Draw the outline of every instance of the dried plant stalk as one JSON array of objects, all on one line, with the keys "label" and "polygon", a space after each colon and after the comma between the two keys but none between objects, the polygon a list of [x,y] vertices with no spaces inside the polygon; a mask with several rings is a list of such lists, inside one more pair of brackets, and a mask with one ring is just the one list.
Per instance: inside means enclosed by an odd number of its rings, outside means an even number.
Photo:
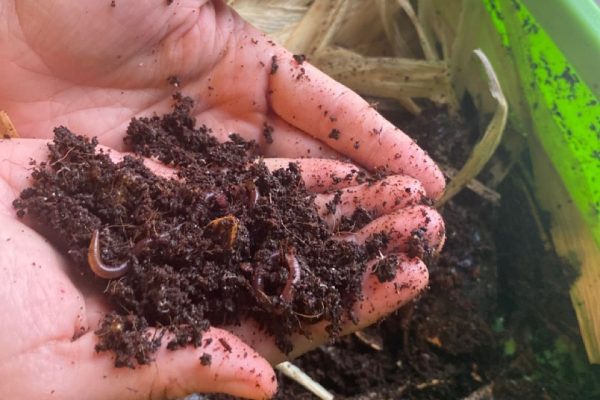
[{"label": "dried plant stalk", "polygon": [[349,49],[364,56],[394,56],[391,44],[387,37],[381,18],[376,5],[378,0],[368,0],[364,1],[350,1],[346,13],[338,30],[335,34],[330,45]]},{"label": "dried plant stalk", "polygon": [[459,33],[456,21],[460,21],[463,17],[463,0],[419,0],[417,10],[419,24],[422,28],[423,35],[428,38],[429,43],[433,44],[437,42],[442,50],[442,58],[448,62],[454,57],[455,47]]},{"label": "dried plant stalk", "polygon": [[[284,45],[294,52],[308,54],[311,62],[335,79],[363,95],[396,100],[403,108],[417,115],[421,110],[414,99],[427,99],[439,105],[447,105],[452,113],[458,109],[458,102],[450,80],[449,66],[453,65],[454,52],[462,52],[460,59],[464,58],[464,52],[459,43],[460,29],[450,23],[447,16],[462,20],[462,2],[454,0],[449,3],[441,0],[418,0],[416,11],[409,0],[367,0],[360,2],[345,0],[316,0],[311,4],[305,0],[279,1],[236,0],[231,2],[242,14],[253,22],[285,37]],[[491,158],[501,140],[507,117],[507,104],[490,62],[481,51],[475,51],[486,71],[491,96],[497,104],[493,118],[480,141],[474,148],[466,163],[449,183],[446,193],[440,204],[446,202],[466,186],[470,186],[478,193],[492,201],[497,201],[497,194],[485,187],[471,182]],[[263,22],[272,18],[287,21],[276,26]],[[436,43],[441,46],[443,59],[439,60],[435,49]],[[440,7],[450,7],[451,11],[440,13]],[[289,13],[290,17],[280,18],[277,13]],[[306,12],[299,18],[300,12]]]},{"label": "dried plant stalk", "polygon": [[[495,204],[499,204],[501,197],[500,193],[492,189],[476,179],[471,179],[466,185],[467,188],[481,197]],[[452,167],[444,165],[439,165],[445,176],[447,176],[451,180],[455,178],[459,171]]]},{"label": "dried plant stalk", "polygon": [[415,12],[411,4],[408,0],[396,0],[399,6],[406,14],[412,23],[416,31],[419,43],[422,50],[425,59],[431,61],[435,61],[439,59],[434,48],[434,46],[425,33],[425,29],[424,29]]},{"label": "dried plant stalk", "polygon": [[334,396],[318,383],[316,382],[306,374],[299,368],[293,364],[289,362],[283,362],[274,367],[279,371],[289,378],[293,380],[311,392],[321,400],[333,400]]},{"label": "dried plant stalk", "polygon": [[419,45],[417,37],[417,32],[413,29],[409,31],[407,27],[411,24],[409,17],[403,12],[397,1],[379,0],[376,3],[380,19],[394,55],[398,57],[415,58],[422,58],[423,52]]},{"label": "dried plant stalk", "polygon": [[[457,102],[450,84],[447,63],[438,60],[426,29],[422,26],[410,2],[402,0],[395,2],[379,0],[367,0],[359,2],[346,0],[316,0],[309,6],[306,0],[298,0],[290,2],[278,1],[237,0],[229,2],[240,14],[265,31],[274,35],[291,51],[307,55],[312,63],[347,86],[364,95],[393,99],[414,115],[422,111],[413,99],[426,98],[440,105],[448,105],[452,111],[457,109]],[[417,54],[430,60],[392,56],[403,52],[408,55]],[[397,43],[407,37],[409,31],[416,39],[409,39],[404,47]],[[407,22],[400,24],[393,17],[403,15]],[[268,22],[272,19],[279,22]],[[389,36],[394,42],[390,43]]]},{"label": "dried plant stalk", "polygon": [[491,96],[497,101],[497,108],[481,140],[476,144],[467,161],[460,171],[448,185],[445,194],[438,204],[440,207],[454,196],[474,178],[478,175],[486,164],[491,158],[500,143],[506,124],[508,113],[508,107],[506,99],[503,93],[496,75],[491,64],[485,55],[480,49],[476,49],[474,53],[481,61],[489,81],[489,88]]},{"label": "dried plant stalk", "polygon": [[314,54],[328,44],[337,29],[341,23],[347,4],[347,0],[316,0],[308,10],[304,16],[292,32],[284,44],[289,49],[294,52],[303,53],[309,56]]},{"label": "dried plant stalk", "polygon": [[0,138],[18,138],[19,136],[7,113],[0,110]]},{"label": "dried plant stalk", "polygon": [[385,57],[365,57],[352,51],[340,48],[327,48],[315,56],[312,61],[332,77],[362,94],[366,95],[398,99],[407,98],[427,98],[438,104],[444,104],[453,97],[451,88],[447,78],[447,69],[443,63],[420,60]]}]

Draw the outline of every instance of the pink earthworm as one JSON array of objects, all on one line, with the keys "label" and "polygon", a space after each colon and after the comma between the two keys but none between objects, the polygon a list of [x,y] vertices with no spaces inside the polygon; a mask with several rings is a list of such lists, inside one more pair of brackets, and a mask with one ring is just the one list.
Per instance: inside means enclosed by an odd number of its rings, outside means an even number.
[{"label": "pink earthworm", "polygon": [[88,262],[92,271],[99,277],[105,279],[116,279],[126,274],[130,267],[130,262],[128,260],[116,265],[110,265],[106,264],[102,261],[100,253],[99,234],[99,230],[95,230],[93,233],[88,250]]}]

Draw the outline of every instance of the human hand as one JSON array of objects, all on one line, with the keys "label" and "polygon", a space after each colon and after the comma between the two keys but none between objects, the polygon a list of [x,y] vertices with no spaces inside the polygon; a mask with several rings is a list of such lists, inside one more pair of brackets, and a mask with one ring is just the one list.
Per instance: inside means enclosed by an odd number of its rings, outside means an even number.
[{"label": "human hand", "polygon": [[[41,235],[30,228],[31,220],[17,218],[11,202],[30,183],[30,159],[45,160],[47,156],[47,141],[32,139],[0,140],[0,220],[4,228],[0,236],[0,263],[7,278],[0,283],[0,302],[6,305],[0,312],[0,319],[9,322],[0,329],[0,398],[41,398],[55,396],[62,399],[79,398],[85,393],[87,398],[112,399],[160,398],[198,392],[225,392],[252,398],[261,398],[274,392],[276,385],[270,365],[229,331],[235,333],[272,363],[303,353],[327,340],[324,322],[310,326],[311,340],[299,335],[293,337],[294,351],[288,355],[281,354],[272,339],[252,321],[245,321],[240,327],[211,328],[204,339],[213,338],[211,345],[172,352],[163,348],[157,352],[155,363],[134,370],[114,368],[112,357],[106,353],[97,353],[94,348],[98,338],[94,333],[98,328],[100,320],[109,310],[101,294],[79,275]],[[420,204],[425,195],[423,187],[415,178],[391,176],[379,183],[358,185],[352,180],[337,181],[332,177],[354,175],[355,166],[333,160],[303,159],[298,160],[306,186],[315,192],[330,191],[333,187],[340,190],[341,200],[334,214],[328,213],[326,205],[334,195],[327,193],[317,194],[315,201],[318,210],[332,230],[343,216],[350,216],[357,206],[369,209],[379,218],[353,234],[353,239],[361,243],[372,233],[383,231],[390,232],[390,243],[384,253],[399,255],[396,277],[389,282],[381,283],[368,271],[363,279],[363,299],[352,309],[359,323],[346,322],[342,333],[348,333],[373,323],[415,296],[427,284],[427,271],[421,260],[402,255],[407,250],[410,233],[419,228],[427,228],[427,240],[437,250],[443,241],[443,224],[438,214]],[[169,168],[148,160],[147,165],[157,173],[163,175],[173,174]],[[264,159],[271,170],[286,166],[290,159]],[[209,366],[201,365],[198,359],[204,353],[211,354],[212,360]],[[87,393],[85,386],[95,381],[94,393]],[[118,161],[123,155],[112,150],[111,156]],[[224,338],[232,349],[226,349],[219,338]]]},{"label": "human hand", "polygon": [[[0,4],[1,31],[0,40],[0,107],[9,114],[23,137],[50,138],[53,127],[63,125],[77,133],[99,138],[100,143],[116,149],[123,149],[123,133],[131,118],[169,112],[174,88],[166,81],[170,77],[179,77],[179,91],[197,100],[194,115],[200,123],[206,124],[218,138],[225,141],[231,132],[236,132],[248,140],[253,139],[260,143],[265,156],[288,157],[328,157],[342,155],[367,168],[385,167],[392,173],[411,175],[420,180],[431,198],[437,199],[444,190],[444,177],[430,158],[408,137],[381,116],[356,94],[306,63],[298,64],[289,52],[249,25],[220,1],[178,0],[167,6],[166,0],[118,1],[113,8],[110,1],[83,2],[79,1],[41,2],[30,0],[11,0]],[[265,123],[273,128],[273,143],[269,143],[263,134]],[[279,67],[273,74],[274,58]]]},{"label": "human hand", "polygon": [[[222,329],[210,328],[204,335],[204,340],[213,338],[211,345],[202,348],[177,351],[167,350],[164,346],[152,355],[155,360],[152,364],[139,366],[135,369],[115,368],[112,354],[94,351],[98,338],[95,333],[102,318],[109,310],[103,295],[89,279],[85,280],[65,257],[38,232],[32,229],[30,219],[17,217],[11,202],[30,184],[30,157],[41,161],[47,158],[47,141],[34,139],[0,140],[0,269],[3,277],[0,284],[0,399],[120,399],[158,399],[179,397],[195,392],[223,392],[250,398],[266,398],[277,389],[273,370],[267,361],[234,335]],[[211,356],[210,365],[202,365],[199,359],[204,353]],[[219,339],[225,340],[231,347],[227,352]]]},{"label": "human hand", "polygon": [[[409,174],[421,180],[429,195],[437,198],[443,189],[443,178],[431,160],[403,134],[395,129],[356,95],[306,64],[298,65],[286,51],[274,45],[219,3],[178,2],[165,9],[163,1],[146,1],[112,7],[95,4],[39,4],[28,0],[0,5],[0,12],[14,40],[3,43],[0,58],[0,108],[8,111],[22,136],[39,137],[50,134],[52,126],[65,124],[77,132],[100,137],[100,142],[122,149],[122,132],[130,119],[152,111],[163,112],[170,107],[173,88],[166,83],[167,76],[176,75],[182,80],[179,89],[197,99],[195,114],[199,121],[212,127],[216,135],[222,139],[234,131],[261,144],[264,155],[284,157],[312,156],[333,157],[341,153],[367,167],[387,166],[392,172]],[[51,389],[58,380],[66,397],[81,397],[81,385],[94,380],[96,376],[107,375],[106,384],[95,391],[99,398],[130,398],[180,394],[193,391],[227,391],[251,397],[261,397],[274,391],[275,384],[264,379],[273,373],[263,361],[256,361],[263,379],[236,373],[238,387],[227,380],[238,365],[231,357],[208,372],[199,368],[197,351],[158,354],[154,372],[142,367],[142,372],[114,370],[104,358],[93,352],[94,337],[90,332],[71,342],[74,333],[58,335],[45,324],[38,333],[25,328],[33,322],[18,314],[15,320],[28,347],[58,339],[63,348],[49,347],[47,375],[58,379],[38,381],[37,389]],[[365,278],[365,300],[356,306],[360,325],[347,324],[350,332],[376,321],[413,297],[427,283],[426,269],[420,260],[401,257],[404,263],[393,283],[381,284],[368,274]],[[443,226],[438,214],[427,208],[392,208],[385,199],[400,195],[396,191],[408,183],[405,177],[392,177],[395,192],[375,189],[365,198],[382,217],[373,226],[397,232],[395,252],[401,251],[410,227],[427,226],[435,247],[443,242]],[[9,160],[5,174],[7,191],[0,196],[9,204],[25,186],[25,156],[43,160],[46,148],[38,142],[12,142],[0,152],[0,159]],[[270,341],[249,322],[232,330],[273,363],[284,359]],[[38,249],[43,253],[30,255],[37,260],[57,259],[58,255],[36,234],[14,221],[6,223],[23,247]],[[334,163],[323,169],[322,161],[302,160],[305,181],[316,190],[330,187],[325,170],[350,167]],[[80,302],[88,294],[78,281],[79,292],[65,271],[63,259],[54,262],[50,275],[69,288],[71,301]],[[35,374],[40,355],[33,354],[20,370],[0,360],[0,375],[28,379]],[[90,312],[78,326],[93,328],[104,309],[95,298],[83,302]],[[327,338],[318,324],[312,342],[297,337],[294,356],[316,346]],[[39,310],[37,293],[21,291],[15,297],[10,286],[6,296],[18,298],[24,309]],[[21,273],[25,264],[7,258],[0,265]],[[14,258],[26,250],[13,244],[0,242]],[[80,314],[66,313],[64,308],[59,317],[72,327]],[[274,128],[272,145],[267,142],[262,133],[266,123]],[[348,194],[347,210],[367,189]],[[247,351],[243,343],[228,337],[238,355]],[[90,365],[89,372],[76,379],[78,364]],[[295,93],[303,93],[302,108],[293,105]],[[275,74],[270,74],[273,55],[280,65]],[[3,361],[20,352],[11,349],[0,357]],[[328,137],[334,128],[341,132],[338,141]],[[216,357],[227,358],[222,349],[214,349]],[[122,393],[127,386],[136,390],[127,397]],[[417,195],[424,192],[413,179]],[[272,166],[288,162],[274,159]],[[209,334],[227,335],[216,329]],[[67,369],[67,361],[78,361]],[[36,34],[43,25],[44,35]],[[31,389],[31,385],[23,384],[20,388]]]}]

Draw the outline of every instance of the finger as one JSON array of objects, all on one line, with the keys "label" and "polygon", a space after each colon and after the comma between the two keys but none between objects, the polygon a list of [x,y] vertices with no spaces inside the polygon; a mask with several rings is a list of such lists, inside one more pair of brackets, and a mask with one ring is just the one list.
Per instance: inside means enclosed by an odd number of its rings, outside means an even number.
[{"label": "finger", "polygon": [[320,194],[316,196],[315,201],[320,217],[325,221],[332,230],[336,231],[343,218],[352,218],[353,214],[359,209],[365,210],[373,218],[388,214],[411,205],[422,204],[426,197],[425,191],[421,183],[414,178],[403,175],[394,175],[372,184],[368,183],[343,189],[336,193]]},{"label": "finger", "polygon": [[47,160],[47,155],[48,151],[47,146],[48,141],[40,139],[9,139],[5,140],[0,140],[0,180],[3,184],[2,189],[2,196],[0,196],[0,202],[4,211],[13,217],[14,213],[12,203],[21,191],[29,185],[29,179],[32,171],[32,167],[29,163],[31,159],[40,160]]},{"label": "finger", "polygon": [[[0,265],[6,266],[3,271],[11,285],[6,293],[0,292],[6,321],[13,323],[16,336],[0,337],[1,350],[9,351],[2,359],[10,362],[0,362],[0,398],[13,398],[108,399],[159,398],[184,395],[197,391],[224,392],[251,398],[264,398],[276,391],[273,372],[268,364],[238,339],[215,328],[206,333],[202,348],[170,352],[163,348],[158,351],[155,363],[134,370],[113,368],[114,361],[109,353],[97,354],[94,349],[98,337],[90,331],[74,341],[86,324],[81,317],[90,312],[86,307],[97,308],[89,302],[82,303],[82,296],[65,275],[56,268],[67,264],[58,253],[28,228],[20,226],[13,220],[4,221],[0,218],[7,229],[0,230],[0,247],[12,245],[0,252]],[[205,353],[211,355],[211,363],[208,367],[201,364],[198,358]],[[32,331],[41,333],[43,340],[28,341]],[[85,386],[95,381],[93,392]],[[18,332],[20,327],[27,328],[28,332]],[[26,313],[14,314],[19,310],[30,310]],[[213,339],[208,345],[206,339]],[[18,323],[24,319],[26,323]]]},{"label": "finger", "polygon": [[[344,324],[342,336],[364,328],[380,320],[406,303],[422,292],[426,288],[428,281],[428,271],[423,262],[417,258],[412,258],[399,254],[398,259],[398,265],[395,278],[388,282],[379,282],[378,278],[370,272],[376,261],[369,262],[369,271],[365,275],[363,283],[363,300],[358,301],[352,309],[358,320],[358,324],[348,321]],[[247,321],[242,326],[227,328],[255,349],[273,364],[279,363],[285,360],[294,358],[325,343],[329,338],[326,330],[327,322],[321,322],[309,327],[310,338],[297,334],[292,337],[294,348],[290,354],[283,354],[276,346],[273,338],[269,336],[252,321]]]},{"label": "finger", "polygon": [[223,104],[218,104],[218,108],[211,108],[202,110],[194,115],[199,123],[211,128],[211,134],[220,142],[227,141],[232,133],[236,133],[248,141],[255,141],[258,145],[262,155],[268,157],[276,157],[299,158],[307,157],[328,158],[341,158],[340,154],[324,143],[301,131],[297,128],[289,124],[273,113],[266,116],[261,113],[240,116],[236,115],[234,110],[228,110]]},{"label": "finger", "polygon": [[304,157],[331,159],[342,159],[341,155],[326,144],[310,136],[289,124],[274,114],[270,114],[262,132],[263,136],[262,146],[264,157],[270,157],[293,158],[306,158]]},{"label": "finger", "polygon": [[[277,54],[279,66],[276,73],[271,75],[269,84],[271,89],[270,102],[272,109],[281,117],[292,125],[322,141],[334,149],[369,169],[383,166],[393,173],[410,175],[420,180],[426,189],[429,196],[435,199],[440,197],[444,189],[445,181],[442,173],[432,160],[410,137],[386,120],[363,99],[358,95],[306,62],[301,64],[295,61],[290,53],[281,49]],[[301,93],[301,103],[297,100]]]},{"label": "finger", "polygon": [[312,192],[319,193],[332,190],[336,190],[360,184],[361,179],[366,178],[366,173],[353,164],[343,162],[329,159],[301,159],[279,158],[268,158],[263,160],[266,166],[271,172],[281,168],[288,168],[290,163],[294,163],[298,165],[300,169],[301,176],[307,189]]},{"label": "finger", "polygon": [[[0,360],[9,360],[40,345],[43,340],[53,341],[62,338],[69,339],[88,329],[85,299],[79,288],[75,286],[69,277],[68,261],[36,232],[20,223],[12,216],[0,215],[0,269],[2,276],[0,287],[0,321],[5,321],[0,332]],[[0,376],[0,384],[4,380]]]},{"label": "finger", "polygon": [[[0,179],[0,214],[11,217],[14,217],[15,212],[11,204],[13,200],[18,197],[18,193],[8,182],[1,178]],[[2,161],[0,159],[0,172],[3,165],[1,165]]]},{"label": "finger", "polygon": [[[98,353],[94,350],[98,339],[92,331],[73,341],[61,341],[38,347],[20,357],[13,359],[10,365],[0,365],[0,381],[12,383],[7,387],[0,386],[0,398],[40,398],[107,400],[160,399],[181,397],[194,393],[225,393],[246,398],[261,399],[271,397],[276,391],[275,375],[269,363],[239,339],[227,332],[213,327],[203,335],[203,346],[196,348],[190,347],[173,351],[167,350],[164,344],[154,355],[155,360],[148,365],[132,368],[115,368],[113,357],[110,353]],[[205,365],[199,359],[205,354],[210,355],[204,357]],[[210,357],[210,364],[205,362]]]},{"label": "finger", "polygon": [[435,254],[440,251],[445,240],[445,229],[442,217],[435,209],[421,205],[405,208],[376,219],[355,233],[344,234],[342,239],[363,243],[373,235],[382,232],[386,233],[389,238],[389,243],[385,249],[385,253],[407,252],[411,253],[416,252],[420,256],[427,254]]}]

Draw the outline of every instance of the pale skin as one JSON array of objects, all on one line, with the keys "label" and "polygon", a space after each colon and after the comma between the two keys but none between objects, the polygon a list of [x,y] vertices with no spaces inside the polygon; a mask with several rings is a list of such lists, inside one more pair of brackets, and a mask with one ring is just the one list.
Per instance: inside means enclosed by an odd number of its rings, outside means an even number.
[{"label": "pale skin", "polygon": [[[78,133],[97,138],[119,159],[124,131],[131,117],[167,112],[171,106],[174,88],[166,79],[176,74],[182,83],[178,89],[197,100],[194,115],[223,141],[231,131],[258,142],[269,168],[285,166],[292,158],[313,157],[299,160],[307,186],[318,194],[316,206],[333,229],[340,217],[360,205],[372,209],[379,218],[347,239],[361,242],[372,232],[385,230],[393,239],[385,254],[398,254],[401,262],[395,281],[383,284],[367,273],[364,280],[364,300],[354,307],[360,324],[347,323],[346,334],[379,320],[421,292],[427,283],[427,270],[421,260],[404,255],[408,235],[414,228],[425,227],[432,246],[440,248],[444,240],[443,222],[435,210],[418,204],[424,195],[438,199],[444,188],[444,178],[431,159],[403,133],[392,126],[356,94],[326,77],[307,63],[300,65],[286,51],[255,30],[220,2],[181,0],[168,5],[162,0],[116,1],[116,8],[108,2],[15,0],[0,3],[0,109],[8,111],[22,139],[0,141],[0,290],[0,398],[121,399],[159,399],[199,392],[224,392],[251,398],[268,398],[277,389],[271,365],[310,350],[326,340],[322,324],[314,326],[312,339],[295,338],[295,352],[286,356],[277,351],[273,341],[248,321],[239,327],[210,328],[206,335],[216,340],[207,349],[159,350],[153,364],[135,369],[115,369],[109,353],[96,354],[94,329],[107,308],[100,295],[75,276],[67,258],[50,245],[28,220],[17,219],[10,203],[30,182],[29,158],[45,159],[47,141],[54,126],[63,125]],[[332,158],[346,159],[368,169],[385,166],[392,174],[384,185],[368,187],[351,180],[336,182],[331,175],[344,176],[357,167]],[[342,189],[342,203],[334,216],[324,212],[332,188]],[[273,127],[273,143],[267,143],[262,133],[266,122]],[[198,358],[205,352],[213,356],[211,366],[202,366]],[[149,160],[148,165],[160,174],[170,174],[168,169]],[[280,68],[271,75],[271,65],[274,55]],[[334,128],[340,132],[338,140],[328,137]],[[232,351],[224,348],[218,339],[225,338]]]}]

